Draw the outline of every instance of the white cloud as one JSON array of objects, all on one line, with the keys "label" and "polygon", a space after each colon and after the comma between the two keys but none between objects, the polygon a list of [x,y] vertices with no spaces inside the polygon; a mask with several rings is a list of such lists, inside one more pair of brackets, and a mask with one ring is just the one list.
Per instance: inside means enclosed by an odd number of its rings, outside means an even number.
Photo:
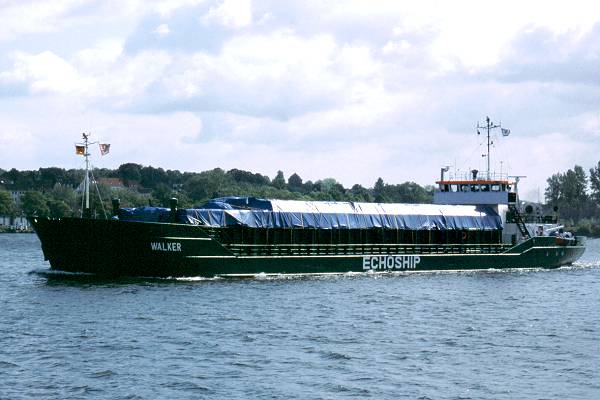
[{"label": "white cloud", "polygon": [[8,115],[0,115],[0,154],[2,154],[3,161],[2,164],[6,166],[17,165],[27,165],[39,162],[38,146],[36,144],[36,139],[30,127],[27,122],[12,118]]},{"label": "white cloud", "polygon": [[252,23],[252,5],[251,0],[222,0],[219,5],[211,7],[206,15],[203,16],[202,20],[206,23],[216,23],[226,27],[236,29],[248,26]]},{"label": "white cloud", "polygon": [[381,74],[379,61],[375,60],[369,47],[362,45],[354,45],[346,44],[341,50],[337,60],[343,70],[339,72],[344,76],[346,76],[351,79],[372,78]]},{"label": "white cloud", "polygon": [[168,24],[160,24],[154,31],[159,37],[163,37],[168,35],[170,32],[170,30]]},{"label": "white cloud", "polygon": [[382,53],[385,55],[397,55],[402,56],[406,51],[411,49],[412,46],[410,42],[404,39],[397,41],[389,40],[382,49]]},{"label": "white cloud", "polygon": [[206,0],[164,0],[148,1],[147,0],[138,2],[137,6],[141,8],[145,8],[149,6],[152,10],[156,12],[160,15],[164,17],[168,17],[177,10],[183,8],[187,8],[195,6],[204,2]]},{"label": "white cloud", "polygon": [[101,73],[115,64],[123,52],[123,45],[119,40],[107,39],[100,42],[93,47],[81,50],[75,55],[74,64],[88,73],[97,72]]},{"label": "white cloud", "polygon": [[[97,167],[116,167],[123,163],[132,162],[169,168],[190,169],[192,164],[199,162],[199,154],[211,151],[200,144],[190,144],[185,141],[186,137],[196,135],[201,128],[201,120],[193,114],[180,112],[154,115],[103,112],[95,108],[80,104],[76,98],[64,98],[60,101],[45,96],[45,98],[24,98],[17,100],[0,100],[0,109],[4,110],[0,117],[0,168],[36,169],[40,167],[55,166],[66,168],[82,168],[84,159],[74,154],[73,143],[79,140],[81,131],[91,132],[93,140],[101,140],[112,144],[110,155],[100,158],[95,151],[91,162]],[[20,113],[27,113],[30,118],[22,119]]]},{"label": "white cloud", "polygon": [[171,62],[171,58],[168,53],[161,51],[145,51],[130,57],[123,57],[121,44],[109,41],[101,43],[96,47],[79,51],[71,62],[65,60],[53,53],[48,51],[37,54],[30,54],[18,52],[13,55],[14,61],[12,69],[0,73],[0,84],[10,85],[17,83],[24,83],[32,94],[49,94],[79,96],[84,103],[95,99],[112,98],[109,102],[116,108],[126,106],[143,95],[147,88],[162,77],[164,71]]},{"label": "white cloud", "polygon": [[575,30],[584,32],[590,29],[600,16],[600,5],[593,5],[586,1],[577,0],[567,3],[551,3],[539,0],[524,2],[516,0],[509,0],[501,2],[490,2],[468,1],[458,4],[454,2],[442,2],[431,8],[440,33],[433,44],[433,52],[439,61],[448,63],[455,66],[457,62],[470,68],[497,64],[513,38],[524,29],[538,28],[542,27],[558,33]]},{"label": "white cloud", "polygon": [[276,32],[269,35],[244,35],[226,42],[218,55],[199,53],[177,58],[166,73],[163,82],[170,101],[189,100],[191,106],[199,110],[218,107],[222,110],[278,118],[285,118],[334,102],[344,102],[343,94],[347,83],[342,70],[347,70],[351,74],[368,74],[370,58],[361,59],[356,65],[350,65],[356,58],[369,53],[354,54],[352,48],[342,49],[329,36],[318,36],[311,38],[301,38],[289,32]]},{"label": "white cloud", "polygon": [[60,57],[49,51],[45,51],[34,55],[21,52],[17,52],[13,55],[14,59],[14,67],[12,71],[4,72],[0,73],[0,82],[13,83],[11,82],[27,83],[32,93],[47,92],[52,92],[62,94],[67,94],[79,92],[85,92],[91,85],[92,81],[80,75],[76,69]]},{"label": "white cloud", "polygon": [[23,34],[40,33],[56,31],[60,28],[60,21],[70,9],[83,3],[81,0],[57,0],[55,1],[22,1],[8,2],[0,5],[0,21],[2,21],[0,28],[0,41],[12,39]]},{"label": "white cloud", "polygon": [[145,51],[139,53],[134,56],[121,59],[119,63],[115,64],[106,74],[98,79],[94,94],[95,96],[110,99],[115,102],[116,107],[123,107],[145,96],[147,88],[162,78],[164,73],[172,61],[172,57],[167,52],[161,51]]}]

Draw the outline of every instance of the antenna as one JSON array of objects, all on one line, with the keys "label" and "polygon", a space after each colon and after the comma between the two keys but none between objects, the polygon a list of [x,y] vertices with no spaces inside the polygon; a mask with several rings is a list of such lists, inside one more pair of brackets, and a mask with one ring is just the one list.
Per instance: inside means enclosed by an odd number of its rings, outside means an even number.
[{"label": "antenna", "polygon": [[477,126],[477,134],[479,135],[481,134],[480,129],[487,129],[487,155],[482,155],[482,157],[487,157],[487,174],[486,174],[488,181],[490,178],[490,144],[493,144],[490,139],[490,130],[497,128],[501,128],[501,124],[496,124],[492,122],[488,116],[486,119],[486,125],[480,125],[478,121]]}]

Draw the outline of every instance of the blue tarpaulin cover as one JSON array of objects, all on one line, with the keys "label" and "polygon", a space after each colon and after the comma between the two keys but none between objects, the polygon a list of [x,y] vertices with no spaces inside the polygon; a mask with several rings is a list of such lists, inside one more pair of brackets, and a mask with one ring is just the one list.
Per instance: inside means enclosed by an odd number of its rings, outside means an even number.
[{"label": "blue tarpaulin cover", "polygon": [[[491,207],[467,205],[405,204],[345,202],[283,200],[268,200],[249,197],[225,197],[211,200],[199,208],[178,210],[175,222],[212,227],[242,226],[254,228],[360,229],[378,228],[391,229],[422,230],[495,230],[502,229],[502,222],[500,217]],[[166,208],[147,207],[128,209],[120,209],[119,219],[129,221],[156,222],[170,222],[170,210]]]},{"label": "blue tarpaulin cover", "polygon": [[140,207],[136,208],[123,208],[119,209],[118,216],[120,220],[132,221],[145,222],[167,222],[170,217],[170,209],[166,208],[156,207]]}]

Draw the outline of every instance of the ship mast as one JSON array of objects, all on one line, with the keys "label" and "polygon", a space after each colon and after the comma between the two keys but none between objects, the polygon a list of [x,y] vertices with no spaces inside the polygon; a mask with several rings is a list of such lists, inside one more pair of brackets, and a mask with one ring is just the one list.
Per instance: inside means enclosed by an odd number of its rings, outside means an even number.
[{"label": "ship mast", "polygon": [[480,135],[480,129],[487,129],[487,155],[481,155],[487,158],[487,172],[486,176],[487,180],[490,180],[490,144],[494,144],[493,143],[490,138],[490,130],[497,128],[501,128],[501,124],[495,124],[490,120],[489,115],[486,119],[486,125],[480,125],[478,121],[477,126],[477,134]]},{"label": "ship mast", "polygon": [[90,184],[89,179],[89,158],[90,154],[88,150],[89,142],[89,134],[84,133],[82,134],[84,141],[85,151],[84,155],[85,159],[85,177],[84,184],[85,202],[85,206],[86,214],[90,207],[89,200],[89,188]]},{"label": "ship mast", "polygon": [[[91,180],[96,184],[96,190],[106,219],[106,215],[102,198],[92,170],[90,170],[90,161],[89,157],[91,156],[89,146],[93,144],[97,144],[100,142],[90,142],[91,133],[82,133],[83,141],[84,142],[75,144],[77,155],[83,155],[85,158],[85,172],[83,184],[83,189],[84,193],[81,200],[81,217],[86,218],[91,218],[90,199],[90,192]],[[101,156],[109,153],[109,148],[110,144],[106,143],[99,144]]]},{"label": "ship mast", "polygon": [[82,133],[83,141],[84,152],[83,154],[85,158],[85,166],[84,189],[84,206],[82,212],[82,216],[88,218],[91,216],[90,207],[90,163],[89,158],[91,154],[89,151],[89,145],[97,143],[98,142],[90,142],[89,139],[91,133],[86,133]]}]

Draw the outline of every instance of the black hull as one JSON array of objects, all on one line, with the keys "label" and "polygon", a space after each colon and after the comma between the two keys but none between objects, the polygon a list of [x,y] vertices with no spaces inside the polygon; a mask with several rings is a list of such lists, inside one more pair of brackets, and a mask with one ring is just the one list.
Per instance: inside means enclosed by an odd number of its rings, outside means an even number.
[{"label": "black hull", "polygon": [[395,270],[406,271],[463,270],[499,268],[554,268],[574,262],[584,253],[585,246],[566,246],[557,244],[555,238],[545,237],[534,238],[513,248],[497,252],[486,252],[484,248],[476,252],[468,250],[456,255],[451,248],[433,251],[413,247],[399,252],[397,248],[389,251],[382,247],[370,246],[362,252],[349,252],[347,247],[339,246],[318,254],[311,254],[310,249],[298,247],[292,252],[268,254],[240,255],[211,238],[202,227],[181,224],[126,222],[115,220],[102,220],[69,218],[57,220],[42,218],[33,218],[31,222],[40,239],[45,258],[49,261],[52,269],[73,272],[83,272],[109,276],[137,276],[158,277],[181,276],[249,276],[261,273],[274,274],[316,274]]}]

